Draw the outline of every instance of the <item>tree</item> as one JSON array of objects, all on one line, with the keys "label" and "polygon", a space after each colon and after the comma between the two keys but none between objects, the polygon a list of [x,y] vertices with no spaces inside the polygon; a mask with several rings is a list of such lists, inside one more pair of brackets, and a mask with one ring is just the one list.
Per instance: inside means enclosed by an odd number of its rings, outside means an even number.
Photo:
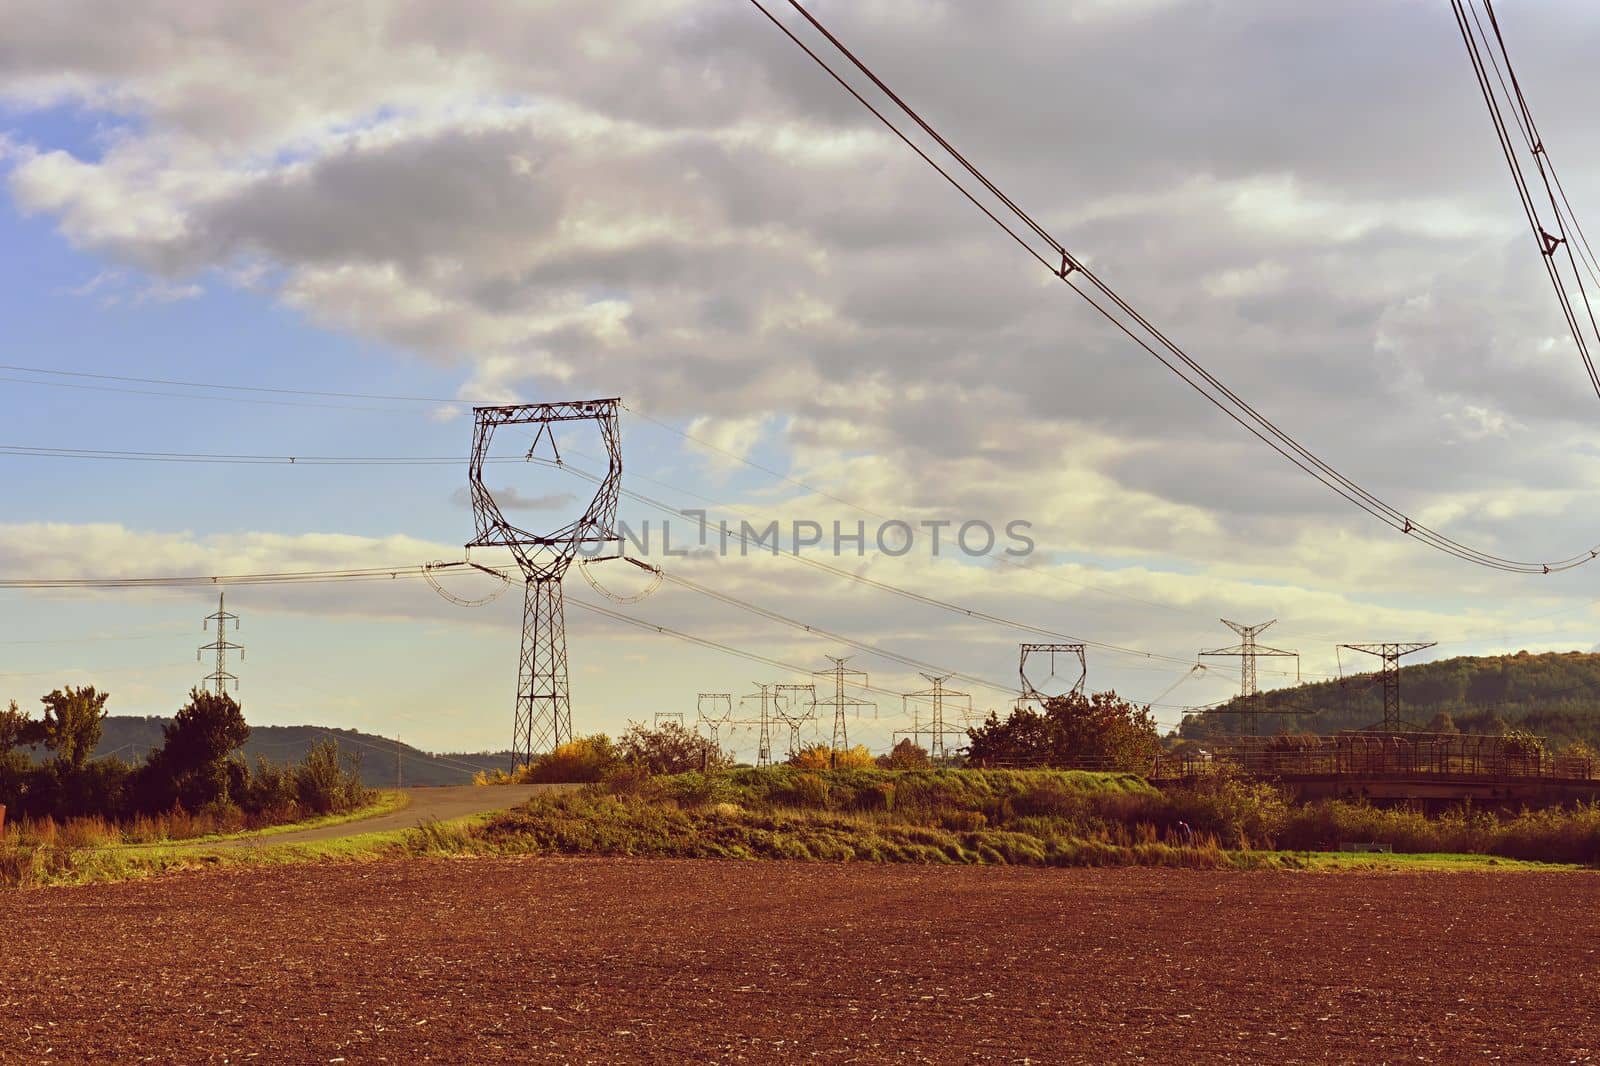
[{"label": "tree", "polygon": [[178,770],[193,770],[222,764],[249,739],[250,729],[237,702],[225,693],[214,693],[197,688],[191,691],[188,704],[176,712],[172,721],[163,726],[164,742],[161,750]]},{"label": "tree", "polygon": [[0,710],[0,757],[4,757],[19,748],[39,742],[42,737],[41,724],[29,718],[13,699],[8,707]]},{"label": "tree", "polygon": [[912,739],[907,737],[896,743],[889,753],[878,759],[878,764],[885,769],[904,770],[929,768],[932,764],[927,751]]},{"label": "tree", "polygon": [[1440,734],[1459,734],[1460,730],[1456,725],[1452,715],[1445,711],[1439,711],[1433,715],[1424,728],[1425,732]]},{"label": "tree", "polygon": [[230,801],[232,791],[244,792],[243,783],[233,789],[238,773],[230,773],[230,757],[247,741],[250,731],[237,702],[228,694],[192,689],[188,703],[177,711],[172,721],[163,725],[163,745],[150,755],[137,783],[139,805],[148,810],[164,810],[176,803],[191,811]]},{"label": "tree", "polygon": [[102,736],[108,693],[97,692],[93,686],[78,688],[67,686],[41,698],[45,708],[40,737],[45,746],[53,752],[62,767],[76,773],[82,770]]},{"label": "tree", "polygon": [[671,774],[722,769],[731,764],[731,760],[713,740],[696,734],[677,722],[668,721],[652,730],[634,722],[622,736],[617,745],[618,754],[624,762],[648,774]]},{"label": "tree", "polygon": [[1042,713],[1026,706],[1017,708],[1003,721],[993,711],[982,725],[969,729],[969,761],[981,765],[1046,765],[1060,767],[1084,766],[1131,771],[1146,770],[1161,745],[1151,709],[1129,703],[1110,691],[1087,696],[1078,692],[1046,699]]}]

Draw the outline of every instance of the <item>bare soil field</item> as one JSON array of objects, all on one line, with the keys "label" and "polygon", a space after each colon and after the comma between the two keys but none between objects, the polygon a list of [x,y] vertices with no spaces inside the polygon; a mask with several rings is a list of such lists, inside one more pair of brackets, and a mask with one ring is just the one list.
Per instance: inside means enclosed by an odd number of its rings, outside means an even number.
[{"label": "bare soil field", "polygon": [[0,894],[0,1062],[888,1062],[1591,1062],[1600,1044],[1600,875],[1577,873],[1244,873],[1154,869],[1070,870],[536,858],[309,865],[168,876],[151,881]]}]

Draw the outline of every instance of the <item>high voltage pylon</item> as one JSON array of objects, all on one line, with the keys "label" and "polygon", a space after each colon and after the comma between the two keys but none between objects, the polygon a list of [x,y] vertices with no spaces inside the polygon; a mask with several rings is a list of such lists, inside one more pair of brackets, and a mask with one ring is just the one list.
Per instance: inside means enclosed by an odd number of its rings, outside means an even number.
[{"label": "high voltage pylon", "polygon": [[814,676],[833,678],[833,694],[817,702],[819,706],[833,709],[833,723],[831,750],[836,761],[838,752],[848,750],[849,745],[846,722],[847,711],[870,705],[876,714],[877,705],[873,701],[845,696],[847,681],[863,688],[868,684],[868,674],[863,671],[845,669],[847,657],[826,656],[834,664],[832,669],[814,672]]},{"label": "high voltage pylon", "polygon": [[1050,660],[1050,678],[1056,677],[1056,655],[1075,655],[1079,669],[1077,678],[1069,690],[1069,694],[1076,694],[1082,691],[1087,675],[1085,644],[1079,643],[1024,643],[1020,646],[1019,665],[1020,695],[1017,706],[1022,707],[1031,703],[1041,710],[1047,697],[1029,678],[1027,668],[1030,657],[1038,655],[1048,655]]},{"label": "high voltage pylon", "polygon": [[1400,718],[1399,658],[1435,646],[1437,642],[1392,642],[1371,644],[1343,644],[1339,647],[1378,656],[1382,661],[1381,677],[1383,690],[1384,731],[1397,731],[1403,723]]},{"label": "high voltage pylon", "polygon": [[745,719],[735,720],[730,724],[753,725],[759,726],[758,752],[756,766],[761,767],[770,766],[772,762],[771,743],[771,723],[776,716],[775,711],[777,696],[770,684],[757,683],[759,691],[742,697],[740,701],[742,707],[745,702],[751,700],[759,700],[759,716],[755,719]]},{"label": "high voltage pylon", "polygon": [[[512,551],[526,582],[512,752],[514,762],[522,764],[572,738],[572,731],[562,579],[581,546],[606,544],[619,541],[614,528],[622,465],[617,397],[585,401],[476,407],[469,480],[477,536],[466,547],[504,547]],[[483,469],[496,428],[509,425],[538,427],[526,457],[532,459],[541,442],[547,441],[557,463],[561,462],[552,426],[568,422],[595,422],[608,450],[609,467],[584,515],[554,531],[540,536],[520,528],[506,519],[483,480]]]},{"label": "high voltage pylon", "polygon": [[696,729],[705,726],[713,743],[720,748],[720,727],[733,721],[733,699],[731,693],[698,693],[697,700]]},{"label": "high voltage pylon", "polygon": [[1293,656],[1297,662],[1297,682],[1299,678],[1299,653],[1260,645],[1257,641],[1259,634],[1275,623],[1276,619],[1248,626],[1225,619],[1219,619],[1241,637],[1241,643],[1229,647],[1199,652],[1201,656],[1224,657],[1238,657],[1241,662],[1241,703],[1237,712],[1223,710],[1210,713],[1238,713],[1240,717],[1241,733],[1251,736],[1258,735],[1259,725],[1259,705],[1256,660],[1257,656]]},{"label": "high voltage pylon", "polygon": [[[928,735],[930,743],[927,748],[930,758],[937,761],[948,758],[948,750],[945,741],[947,735],[965,736],[965,731],[959,728],[946,728],[945,701],[952,697],[967,702],[961,710],[965,718],[971,715],[970,694],[944,688],[944,684],[952,675],[937,675],[922,673],[923,677],[931,682],[932,687],[926,691],[903,694],[903,710],[910,709],[913,717],[913,728],[909,731],[897,731],[895,736],[908,735],[917,743],[922,735]],[[931,706],[931,719],[928,729],[921,729],[918,700],[927,699]]]},{"label": "high voltage pylon", "polygon": [[684,716],[683,712],[655,712],[653,718],[654,729],[660,729],[664,720],[673,722],[681,728],[684,726]]},{"label": "high voltage pylon", "polygon": [[[789,742],[787,755],[794,757],[800,749],[799,735],[802,724],[816,721],[816,696],[814,684],[778,684],[773,687],[776,699],[776,717],[789,727]],[[792,699],[787,693],[794,693]]]},{"label": "high voltage pylon", "polygon": [[229,642],[226,637],[226,622],[232,621],[237,632],[240,617],[225,610],[225,593],[219,593],[218,611],[206,617],[203,628],[209,628],[210,623],[215,623],[216,637],[212,643],[200,647],[197,651],[197,661],[202,661],[205,651],[215,651],[215,666],[213,672],[203,679],[202,685],[212,687],[218,695],[224,694],[230,680],[237,690],[239,680],[237,676],[227,671],[226,655],[231,651],[238,651],[242,663],[244,656],[244,646]]}]

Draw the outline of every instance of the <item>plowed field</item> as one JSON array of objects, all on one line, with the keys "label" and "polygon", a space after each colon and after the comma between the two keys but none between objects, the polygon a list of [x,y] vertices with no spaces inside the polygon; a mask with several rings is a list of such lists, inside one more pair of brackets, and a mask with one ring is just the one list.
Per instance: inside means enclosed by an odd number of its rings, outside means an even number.
[{"label": "plowed field", "polygon": [[1043,870],[578,859],[529,859],[335,864],[178,875],[141,883],[0,893],[0,1062],[273,1062],[775,1061],[1532,1062],[1594,1061],[1600,1033],[1600,875],[1548,873],[1284,874],[1153,870]]}]

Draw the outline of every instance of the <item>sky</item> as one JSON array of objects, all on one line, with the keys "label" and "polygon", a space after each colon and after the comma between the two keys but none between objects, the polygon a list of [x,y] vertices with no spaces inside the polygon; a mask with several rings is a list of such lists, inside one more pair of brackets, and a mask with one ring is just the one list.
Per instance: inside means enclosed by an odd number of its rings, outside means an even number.
[{"label": "sky", "polygon": [[[189,5],[0,5],[0,446],[246,455],[465,457],[471,404],[622,397],[624,489],[672,507],[767,522],[1030,522],[1026,558],[814,550],[807,557],[1000,620],[931,607],[781,556],[661,552],[660,509],[626,496],[620,519],[657,530],[645,560],[769,613],[757,614],[669,581],[638,603],[612,604],[575,569],[566,582],[574,729],[614,732],[666,712],[694,718],[699,694],[799,682],[843,653],[881,689],[850,737],[883,749],[910,720],[899,694],[929,687],[911,666],[840,644],[839,635],[964,675],[976,711],[1009,706],[1019,643],[1047,630],[1090,640],[1088,687],[1154,703],[1162,724],[1238,690],[1237,662],[1196,656],[1237,639],[1217,620],[1278,621],[1262,641],[1298,652],[1307,679],[1364,668],[1339,642],[1438,641],[1423,657],[1594,648],[1599,571],[1503,575],[1439,555],[1367,517],[1262,447],[1045,276],[744,2]],[[1099,273],[1231,386],[1356,480],[1447,534],[1520,559],[1564,556],[1595,544],[1594,398],[1538,263],[1447,3],[1365,0],[1313,9],[1264,1],[817,2],[816,13]],[[0,577],[201,575],[459,561],[473,532],[464,461],[402,466],[196,464],[0,454]],[[521,588],[480,607],[458,607],[420,581],[234,588],[241,700],[251,722],[359,727],[436,750],[502,749],[510,742]],[[194,660],[213,591],[0,592],[0,696],[28,704],[63,682],[106,687],[114,714],[170,714],[210,667]],[[1579,214],[1600,197],[1600,149],[1586,133],[1600,10],[1586,3],[1506,1],[1497,8],[1526,90]],[[594,489],[570,471],[506,462],[489,479],[533,529],[574,518]],[[584,610],[585,601],[799,669],[753,661]],[[589,572],[623,600],[647,589],[642,571],[603,562]],[[600,465],[594,432],[569,426],[558,441],[573,468]],[[478,572],[441,578],[458,597],[484,597],[497,583]],[[1262,661],[1262,686],[1294,683],[1294,659]],[[753,729],[730,734],[748,758]]]}]

